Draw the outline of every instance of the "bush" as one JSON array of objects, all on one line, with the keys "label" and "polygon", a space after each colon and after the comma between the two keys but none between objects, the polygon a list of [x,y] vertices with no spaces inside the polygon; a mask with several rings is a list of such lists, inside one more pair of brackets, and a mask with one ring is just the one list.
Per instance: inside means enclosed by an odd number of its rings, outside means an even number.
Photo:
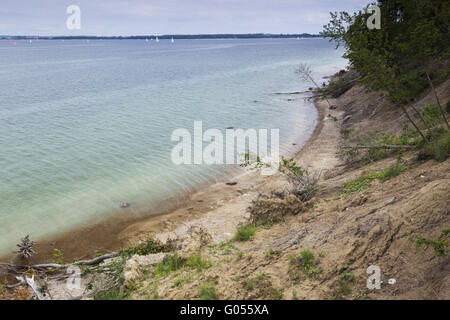
[{"label": "bush", "polygon": [[144,243],[125,249],[120,252],[122,256],[126,257],[130,257],[134,255],[147,255],[162,252],[168,252],[172,251],[174,247],[172,242],[168,240],[167,244],[163,244],[162,242],[157,239],[149,239]]},{"label": "bush", "polygon": [[154,271],[154,275],[157,276],[165,276],[169,274],[174,271],[179,270],[183,265],[183,261],[177,254],[173,254],[175,255],[169,257],[163,261],[155,265]]},{"label": "bush", "polygon": [[212,264],[211,263],[210,261],[204,260],[200,254],[195,254],[188,258],[189,259],[185,262],[185,266],[186,266],[192,269],[196,269],[197,271],[201,271],[201,270],[210,268]]},{"label": "bush", "polygon": [[412,238],[408,239],[412,242],[415,243],[418,248],[420,248],[424,246],[432,246],[434,250],[439,256],[443,256],[447,255],[450,251],[449,249],[448,251],[449,244],[447,240],[445,240],[449,237],[450,233],[450,229],[444,229],[441,233],[437,240],[430,239],[424,238],[418,238],[414,239]]},{"label": "bush", "polygon": [[439,134],[434,136],[432,141],[425,144],[419,155],[419,159],[422,160],[434,158],[436,161],[443,162],[448,158],[450,154],[450,130],[444,130]]},{"label": "bush", "polygon": [[287,175],[289,181],[294,187],[293,195],[294,193],[301,201],[305,202],[310,200],[318,190],[318,183],[320,179],[320,173],[309,173],[308,171],[297,165],[294,159],[287,159],[282,156],[282,162],[280,165],[279,171]]},{"label": "bush", "polygon": [[243,225],[239,226],[234,236],[233,240],[238,241],[247,241],[253,239],[257,228],[256,225],[252,224],[246,224],[248,225]]},{"label": "bush", "polygon": [[204,300],[216,300],[218,297],[218,295],[216,291],[216,287],[211,283],[205,283],[201,285],[199,289],[199,299]]}]

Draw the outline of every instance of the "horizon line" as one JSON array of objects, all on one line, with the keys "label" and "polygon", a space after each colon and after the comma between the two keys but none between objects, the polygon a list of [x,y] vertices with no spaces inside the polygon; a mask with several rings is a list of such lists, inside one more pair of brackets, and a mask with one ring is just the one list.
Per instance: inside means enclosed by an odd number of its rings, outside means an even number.
[{"label": "horizon line", "polygon": [[325,37],[321,34],[301,33],[220,33],[204,34],[198,33],[200,34],[168,34],[160,35],[156,34],[138,35],[62,35],[0,35],[0,39],[34,39],[38,38],[45,39],[75,39],[79,38],[86,39],[88,38],[93,39],[136,39],[156,37],[162,39],[171,37],[180,39],[199,38],[275,38],[302,37]]}]

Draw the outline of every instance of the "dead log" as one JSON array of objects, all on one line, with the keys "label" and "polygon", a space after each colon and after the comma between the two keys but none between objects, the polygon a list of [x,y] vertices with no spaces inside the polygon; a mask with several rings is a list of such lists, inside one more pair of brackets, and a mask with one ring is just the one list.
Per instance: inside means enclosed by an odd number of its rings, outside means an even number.
[{"label": "dead log", "polygon": [[398,145],[382,145],[378,146],[352,146],[342,147],[342,149],[410,149],[414,148],[412,146]]}]

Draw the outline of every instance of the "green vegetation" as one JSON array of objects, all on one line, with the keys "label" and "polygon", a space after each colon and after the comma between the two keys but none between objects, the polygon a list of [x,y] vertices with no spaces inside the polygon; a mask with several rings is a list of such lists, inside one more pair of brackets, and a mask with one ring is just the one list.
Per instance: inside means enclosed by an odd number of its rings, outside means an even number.
[{"label": "green vegetation", "polygon": [[294,159],[287,159],[283,157],[279,169],[279,171],[287,175],[289,181],[294,187],[293,193],[303,202],[309,201],[314,195],[318,189],[318,184],[320,177],[320,173],[311,173],[301,167],[297,165]]},{"label": "green vegetation", "polygon": [[419,159],[434,159],[437,161],[442,162],[446,160],[450,155],[450,131],[443,129],[434,134],[433,140],[428,143],[424,145],[419,155]]},{"label": "green vegetation", "polygon": [[256,225],[254,224],[248,224],[246,225],[242,225],[238,227],[234,236],[233,240],[238,241],[246,241],[250,240],[254,238],[254,235],[257,229]]},{"label": "green vegetation", "polygon": [[441,80],[435,74],[445,75],[446,67],[433,74],[431,66],[438,61],[447,60],[450,55],[450,38],[448,30],[448,21],[450,21],[450,3],[445,0],[428,1],[424,0],[411,1],[407,0],[379,0],[375,2],[381,10],[381,29],[371,30],[367,27],[367,21],[371,14],[361,10],[353,14],[345,12],[331,13],[331,22],[324,27],[322,34],[337,42],[338,46],[344,44],[346,51],[344,57],[348,59],[352,68],[357,69],[361,77],[360,82],[377,91],[383,92],[404,112],[424,141],[425,136],[408,113],[405,105],[409,104],[428,87],[433,83],[427,79],[429,74],[433,80]]},{"label": "green vegetation", "polygon": [[209,282],[205,283],[200,286],[198,295],[200,300],[214,300],[218,299],[218,296],[215,285],[212,283]]},{"label": "green vegetation", "polygon": [[355,284],[354,272],[350,270],[352,270],[352,266],[350,265],[345,264],[342,271],[340,275],[340,278],[345,281],[347,281],[353,284]]},{"label": "green vegetation", "polygon": [[173,245],[169,240],[166,245],[162,243],[157,239],[150,239],[143,243],[120,251],[121,256],[128,257],[135,255],[145,255],[157,253],[162,252],[169,252],[173,250]]},{"label": "green vegetation", "polygon": [[353,180],[348,181],[344,184],[344,188],[341,195],[345,198],[354,193],[358,193],[363,191],[367,189],[371,186],[374,179],[378,179],[382,182],[386,182],[386,181],[396,177],[408,169],[407,165],[403,164],[402,159],[402,153],[399,153],[398,158],[395,164],[382,171],[370,173]]},{"label": "green vegetation", "polygon": [[450,235],[450,229],[444,229],[441,233],[437,240],[424,238],[410,238],[409,240],[414,243],[415,243],[418,248],[421,248],[425,246],[432,246],[435,252],[440,256],[445,256],[450,252],[449,248],[448,250],[449,244],[448,239]]},{"label": "green vegetation", "polygon": [[[292,256],[290,258],[290,262],[295,268],[299,268],[309,277],[313,278],[317,278],[322,271],[318,266],[320,262],[320,259],[316,259],[314,253],[309,249],[303,249],[300,253],[300,257]],[[294,278],[298,280],[298,274],[294,273]]]},{"label": "green vegetation", "polygon": [[64,257],[63,252],[59,249],[55,248],[53,254],[54,260],[55,258],[55,263],[60,264],[64,264]]},{"label": "green vegetation", "polygon": [[212,265],[213,264],[209,261],[202,258],[200,254],[195,254],[191,256],[190,256],[186,262],[183,264],[187,267],[193,269],[195,269],[200,272],[201,271],[204,269],[207,269],[211,267]]},{"label": "green vegetation", "polygon": [[175,271],[180,269],[183,265],[183,261],[176,253],[173,255],[168,257],[168,258],[161,262],[155,265],[154,270],[154,276],[156,277],[161,276],[165,276]]}]

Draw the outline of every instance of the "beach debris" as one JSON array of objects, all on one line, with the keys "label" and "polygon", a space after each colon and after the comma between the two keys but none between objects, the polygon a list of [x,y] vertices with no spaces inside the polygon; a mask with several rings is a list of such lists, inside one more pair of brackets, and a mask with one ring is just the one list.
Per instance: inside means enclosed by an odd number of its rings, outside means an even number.
[{"label": "beach debris", "polygon": [[225,129],[233,129],[235,127],[232,126],[230,126]]},{"label": "beach debris", "polygon": [[237,184],[237,182],[233,182],[235,181],[231,182],[227,182],[226,185],[233,186]]},{"label": "beach debris", "polygon": [[292,143],[293,147],[294,146],[298,145],[296,143]]},{"label": "beach debris", "polygon": [[23,238],[22,238],[20,243],[18,245],[17,243],[18,250],[13,253],[16,253],[20,255],[20,256],[26,259],[30,258],[32,255],[36,253],[33,249],[35,242],[30,239],[29,235],[27,235]]},{"label": "beach debris", "polygon": [[333,110],[337,109],[337,106],[336,105],[332,105],[328,108],[331,110]]},{"label": "beach debris", "polygon": [[122,202],[120,205],[121,208],[127,208],[131,206],[131,204],[126,202]]}]

